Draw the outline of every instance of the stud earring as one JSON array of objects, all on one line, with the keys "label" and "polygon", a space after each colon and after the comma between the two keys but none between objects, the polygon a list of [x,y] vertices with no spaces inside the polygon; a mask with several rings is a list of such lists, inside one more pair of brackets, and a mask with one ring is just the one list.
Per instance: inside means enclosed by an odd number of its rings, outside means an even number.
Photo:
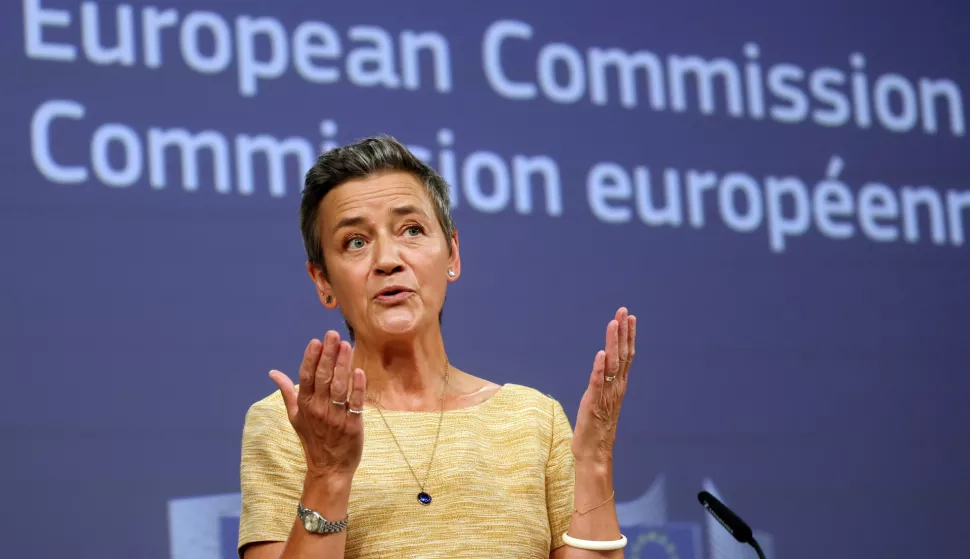
[{"label": "stud earring", "polygon": [[329,304],[332,302],[332,297],[328,295],[326,298],[326,303]]},{"label": "stud earring", "polygon": [[449,277],[453,277],[455,276],[455,272],[454,271],[449,269],[448,272]]}]

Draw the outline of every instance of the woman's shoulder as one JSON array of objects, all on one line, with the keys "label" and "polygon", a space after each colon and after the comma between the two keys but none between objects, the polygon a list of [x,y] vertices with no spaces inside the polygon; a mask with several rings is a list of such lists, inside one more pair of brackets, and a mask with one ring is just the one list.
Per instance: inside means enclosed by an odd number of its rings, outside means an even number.
[{"label": "woman's shoulder", "polygon": [[513,411],[524,411],[531,408],[547,412],[554,411],[559,402],[555,397],[529,385],[517,383],[498,384],[459,369],[455,369],[458,374],[454,388],[455,393],[446,407],[453,410],[482,408],[490,410]]},{"label": "woman's shoulder", "polygon": [[281,392],[279,390],[275,390],[251,402],[249,409],[249,413],[252,413],[254,410],[261,411],[273,409],[274,410],[283,407],[285,408]]},{"label": "woman's shoulder", "polygon": [[534,387],[522,384],[514,383],[507,383],[502,385],[501,392],[505,392],[506,400],[511,404],[515,404],[525,406],[538,406],[542,408],[557,405],[559,402],[552,394],[545,393]]},{"label": "woman's shoulder", "polygon": [[515,383],[507,383],[496,393],[494,406],[487,408],[491,411],[499,413],[509,420],[518,417],[524,418],[528,417],[537,418],[551,423],[561,421],[566,415],[560,402],[556,397],[531,386]]},{"label": "woman's shoulder", "polygon": [[251,403],[246,411],[244,420],[247,431],[271,429],[277,430],[289,427],[289,420],[287,415],[285,403],[279,390],[275,390]]}]

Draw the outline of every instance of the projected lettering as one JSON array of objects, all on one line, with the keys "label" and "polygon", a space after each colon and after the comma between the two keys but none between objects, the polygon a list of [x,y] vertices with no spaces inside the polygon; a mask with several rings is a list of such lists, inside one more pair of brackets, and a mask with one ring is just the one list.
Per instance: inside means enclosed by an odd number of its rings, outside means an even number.
[{"label": "projected lettering", "polygon": [[[730,56],[702,56],[645,49],[536,40],[536,26],[521,20],[497,20],[483,26],[478,61],[457,60],[445,34],[435,30],[391,29],[361,23],[342,29],[323,21],[284,22],[271,15],[229,15],[213,11],[87,2],[70,9],[51,0],[24,0],[24,55],[53,69],[58,64],[83,64],[150,73],[162,67],[182,68],[203,81],[213,74],[230,73],[240,97],[256,99],[277,81],[295,75],[306,87],[336,86],[418,91],[425,95],[454,96],[462,93],[454,83],[453,68],[481,66],[484,89],[509,103],[543,103],[702,115],[706,117],[833,128],[851,127],[893,134],[914,133],[961,141],[966,132],[963,96],[958,84],[947,78],[871,71],[863,52],[846,53],[846,59],[816,68],[773,59],[763,46],[749,41]],[[964,246],[970,215],[970,191],[918,183],[893,185],[876,176],[848,181],[842,171],[851,165],[834,149],[819,156],[818,174],[756,173],[741,169],[677,168],[658,162],[595,161],[567,171],[548,153],[519,153],[460,144],[455,126],[440,125],[433,139],[403,138],[417,155],[437,168],[453,188],[453,205],[485,214],[510,212],[558,217],[579,210],[565,206],[564,189],[584,190],[589,213],[603,224],[694,229],[717,226],[741,234],[762,234],[770,251],[783,254],[797,238],[815,232],[822,238]],[[110,188],[207,190],[223,195],[298,196],[303,174],[318,153],[340,143],[337,120],[310,121],[315,129],[272,134],[258,131],[231,134],[204,126],[175,123],[137,126],[121,122],[104,112],[93,114],[82,100],[59,97],[39,100],[31,117],[30,144],[34,168],[49,182],[59,184],[99,183]],[[52,138],[65,129],[88,143],[84,156],[68,155]]]},{"label": "projected lettering", "polygon": [[[899,133],[919,130],[927,134],[947,133],[961,138],[967,132],[961,88],[950,79],[926,77],[912,78],[894,73],[868,75],[865,55],[857,52],[829,67],[808,68],[789,62],[765,62],[758,44],[748,42],[734,58],[623,49],[616,47],[582,47],[562,42],[535,44],[533,25],[519,20],[498,20],[484,29],[481,60],[488,84],[499,96],[514,100],[544,99],[556,103],[586,102],[594,106],[616,104],[631,109],[718,114],[790,124],[808,122],[827,127],[877,127]],[[42,6],[41,0],[24,0],[25,47],[28,58],[66,62],[86,61],[96,65],[142,66],[153,69],[176,62],[199,74],[212,74],[235,70],[241,96],[257,96],[261,82],[278,79],[292,70],[308,83],[329,84],[345,79],[356,86],[433,90],[444,95],[453,91],[452,56],[448,40],[441,32],[405,30],[396,32],[377,26],[355,25],[342,32],[323,21],[304,21],[291,30],[275,17],[241,15],[231,18],[212,11],[191,10],[183,14],[173,8],[118,6],[102,9],[97,2],[83,2],[78,12]],[[507,56],[535,58],[535,76],[510,76],[504,65]],[[182,60],[178,62],[162,60],[163,44],[177,41]],[[79,45],[46,37],[63,28]]]},{"label": "projected lettering", "polygon": [[942,196],[936,189],[925,186],[904,186],[898,191],[878,182],[866,182],[855,192],[838,178],[845,163],[839,156],[832,156],[825,178],[813,184],[799,177],[756,177],[740,172],[731,172],[720,175],[713,171],[665,169],[662,177],[653,175],[647,166],[637,166],[632,172],[614,163],[599,163],[590,171],[587,181],[588,200],[594,214],[603,222],[624,223],[636,218],[648,225],[699,228],[707,225],[706,216],[712,207],[725,227],[745,234],[765,227],[771,249],[776,252],[784,252],[789,237],[805,235],[813,225],[823,236],[834,239],[845,239],[860,233],[872,241],[891,242],[902,239],[913,244],[928,236],[933,244],[961,246],[965,241],[965,219],[970,220],[970,191],[950,191]]},{"label": "projected lettering", "polygon": [[[705,115],[724,113],[736,118],[768,119],[787,124],[809,122],[828,127],[854,125],[863,128],[878,126],[893,132],[907,132],[917,129],[932,135],[944,130],[957,137],[966,135],[962,93],[955,81],[922,77],[915,81],[898,74],[885,74],[872,78],[866,74],[865,56],[854,52],[849,59],[851,70],[832,67],[808,69],[791,63],[763,64],[759,45],[751,42],[743,46],[744,62],[722,57],[712,58],[683,54],[660,54],[646,50],[630,51],[618,48],[582,48],[562,42],[536,45],[532,40],[533,26],[521,21],[498,21],[486,30],[483,43],[484,70],[491,88],[504,98],[519,100],[540,98],[563,104],[587,102],[593,105],[617,104],[630,109],[646,107],[655,111],[696,111]],[[536,76],[509,76],[504,69],[503,58],[511,55],[535,58]]]},{"label": "projected lettering", "polygon": [[[339,32],[329,24],[319,21],[306,21],[289,31],[277,18],[244,16],[229,18],[215,12],[195,10],[183,13],[173,8],[166,9],[150,6],[137,8],[124,4],[102,9],[97,2],[83,2],[78,12],[42,6],[41,0],[24,0],[25,46],[28,58],[75,63],[81,58],[94,65],[142,66],[155,69],[167,64],[183,64],[192,71],[207,74],[236,71],[239,93],[246,97],[257,95],[261,82],[280,78],[291,69],[309,83],[334,83],[344,79],[358,86],[415,89],[431,87],[440,92],[449,92],[452,87],[450,52],[447,41],[440,33],[405,31],[396,34],[380,27],[361,25],[349,27],[344,35],[349,44],[344,43]],[[163,60],[163,47],[166,42],[178,43],[181,61]],[[422,56],[430,60],[430,85],[424,84],[420,73]],[[56,33],[61,37],[80,38],[80,46],[48,37],[59,29],[67,29],[68,33]]]}]

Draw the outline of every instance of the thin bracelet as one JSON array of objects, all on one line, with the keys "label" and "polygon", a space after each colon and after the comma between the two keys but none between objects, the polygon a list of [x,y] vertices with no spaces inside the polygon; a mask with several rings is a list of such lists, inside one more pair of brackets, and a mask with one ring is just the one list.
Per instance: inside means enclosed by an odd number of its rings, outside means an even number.
[{"label": "thin bracelet", "polygon": [[574,512],[576,512],[582,515],[587,513],[606,504],[608,502],[615,496],[615,490],[614,490],[610,497],[606,500],[598,505],[591,508],[585,511],[579,511],[578,509],[574,509]]},{"label": "thin bracelet", "polygon": [[625,548],[627,544],[627,538],[623,535],[617,540],[608,540],[604,541],[598,540],[585,540],[579,539],[569,536],[568,531],[563,533],[563,539],[564,543],[572,547],[589,550],[615,550]]}]

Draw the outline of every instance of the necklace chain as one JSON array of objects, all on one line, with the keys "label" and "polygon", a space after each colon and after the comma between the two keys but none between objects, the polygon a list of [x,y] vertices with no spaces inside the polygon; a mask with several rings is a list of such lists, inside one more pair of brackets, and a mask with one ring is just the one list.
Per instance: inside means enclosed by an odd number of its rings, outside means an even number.
[{"label": "necklace chain", "polygon": [[448,386],[450,368],[449,363],[446,358],[444,383],[438,404],[440,410],[438,426],[432,453],[425,475],[424,484],[419,480],[404,451],[390,427],[386,419],[381,411],[383,407],[369,392],[366,397],[377,406],[377,410],[384,424],[399,450],[421,491],[425,493],[425,484],[427,481],[437,448],[440,435],[444,409],[443,406],[443,399]]}]

